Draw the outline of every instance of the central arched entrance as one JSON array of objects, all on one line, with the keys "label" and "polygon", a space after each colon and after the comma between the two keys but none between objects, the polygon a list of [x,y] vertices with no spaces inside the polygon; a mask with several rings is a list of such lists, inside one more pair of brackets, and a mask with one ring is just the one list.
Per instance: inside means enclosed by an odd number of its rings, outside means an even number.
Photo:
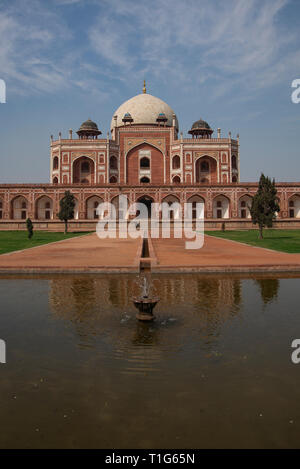
[{"label": "central arched entrance", "polygon": [[142,196],[136,201],[139,203],[141,203],[145,205],[147,209],[148,219],[151,218],[152,207],[153,199],[149,196]]},{"label": "central arched entrance", "polygon": [[151,145],[152,144],[143,143],[131,149],[126,156],[126,182],[130,185],[137,185],[146,183],[159,184],[164,184],[164,155],[159,149]]}]

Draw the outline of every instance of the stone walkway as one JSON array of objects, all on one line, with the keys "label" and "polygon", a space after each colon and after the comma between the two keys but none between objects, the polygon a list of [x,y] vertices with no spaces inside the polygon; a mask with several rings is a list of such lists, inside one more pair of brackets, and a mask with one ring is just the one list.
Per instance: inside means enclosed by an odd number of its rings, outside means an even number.
[{"label": "stone walkway", "polygon": [[205,236],[205,240],[203,248],[199,250],[185,250],[185,240],[181,239],[152,239],[152,245],[155,253],[157,265],[152,269],[156,272],[178,272],[182,271],[191,272],[195,271],[208,272],[285,272],[300,271],[300,254],[289,254],[256,247],[232,241],[209,236]]},{"label": "stone walkway", "polygon": [[26,250],[2,255],[0,257],[0,273],[10,272],[13,273],[37,273],[90,272],[138,272],[139,266],[140,253],[142,245],[141,239],[110,239],[100,240],[96,234],[91,234],[41,246]]},{"label": "stone walkway", "polygon": [[[95,233],[22,251],[0,255],[0,273],[72,273],[135,272],[139,271],[142,248],[142,239],[112,239],[100,240]],[[151,263],[153,272],[300,272],[300,254],[288,254],[255,247],[231,241],[208,236],[205,236],[205,243],[203,248],[199,250],[185,250],[185,240],[177,239],[150,239],[149,248],[151,259],[147,259]]]}]

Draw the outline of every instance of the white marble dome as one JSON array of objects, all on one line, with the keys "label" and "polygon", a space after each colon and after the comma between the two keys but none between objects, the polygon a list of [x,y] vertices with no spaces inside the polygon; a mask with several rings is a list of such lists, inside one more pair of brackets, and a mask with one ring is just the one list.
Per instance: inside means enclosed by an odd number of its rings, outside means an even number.
[{"label": "white marble dome", "polygon": [[[143,93],[132,98],[123,103],[114,113],[111,123],[111,129],[114,129],[115,125],[114,120],[114,116],[117,116],[117,127],[125,125],[122,121],[125,114],[128,113],[132,116],[133,120],[132,125],[137,124],[157,124],[157,118],[160,113],[164,113],[167,119],[166,126],[172,126],[172,121],[174,112],[170,106],[162,100],[147,93]],[[176,116],[176,126],[178,130],[178,121]]]}]

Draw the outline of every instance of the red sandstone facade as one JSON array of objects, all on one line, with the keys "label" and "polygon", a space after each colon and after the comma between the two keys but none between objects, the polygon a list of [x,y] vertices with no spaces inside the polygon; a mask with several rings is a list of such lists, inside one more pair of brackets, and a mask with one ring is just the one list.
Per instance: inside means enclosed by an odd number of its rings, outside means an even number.
[{"label": "red sandstone facade", "polygon": [[[127,196],[129,204],[142,200],[160,203],[178,201],[179,203],[203,201],[205,205],[205,217],[208,228],[219,228],[225,221],[228,228],[244,228],[252,226],[248,206],[257,190],[257,183],[240,183],[240,146],[239,137],[233,139],[230,133],[227,138],[221,138],[221,130],[217,130],[217,138],[212,138],[212,131],[206,122],[200,121],[194,124],[191,130],[192,138],[186,139],[178,135],[178,123],[175,114],[165,103],[144,93],[123,104],[119,109],[127,109],[124,115],[115,115],[112,121],[111,137],[99,138],[100,132],[96,124],[91,121],[85,122],[77,133],[79,138],[74,138],[71,130],[68,139],[62,139],[61,133],[56,141],[51,136],[50,163],[50,183],[33,185],[25,184],[10,185],[0,184],[0,229],[24,229],[26,218],[31,218],[39,229],[61,229],[57,215],[59,208],[59,202],[66,190],[70,190],[76,198],[75,218],[72,224],[74,229],[93,229],[97,220],[96,208],[101,201],[117,203],[119,194]],[[281,210],[277,222],[278,226],[298,227],[300,219],[300,183],[277,183],[277,187]],[[160,102],[163,108],[161,113]]]}]

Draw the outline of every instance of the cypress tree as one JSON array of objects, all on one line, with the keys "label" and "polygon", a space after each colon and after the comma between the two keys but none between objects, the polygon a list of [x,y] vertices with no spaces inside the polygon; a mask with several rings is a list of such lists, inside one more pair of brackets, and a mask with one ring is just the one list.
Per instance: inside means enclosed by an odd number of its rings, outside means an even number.
[{"label": "cypress tree", "polygon": [[75,204],[76,204],[74,195],[69,191],[66,191],[63,198],[60,201],[60,210],[58,214],[59,219],[65,223],[65,234],[67,234],[68,230],[68,221],[74,218],[74,214]]},{"label": "cypress tree", "polygon": [[254,197],[252,203],[250,210],[251,215],[253,224],[258,225],[259,229],[259,238],[263,240],[263,229],[266,227],[270,228],[273,226],[273,222],[276,218],[276,214],[280,211],[279,203],[279,199],[277,196],[277,191],[275,185],[275,180],[272,181],[269,177],[265,177],[263,173],[260,178],[258,191]]},{"label": "cypress tree", "polygon": [[28,234],[28,238],[31,239],[33,236],[33,226],[32,222],[30,218],[29,217],[26,221],[26,225]]}]

